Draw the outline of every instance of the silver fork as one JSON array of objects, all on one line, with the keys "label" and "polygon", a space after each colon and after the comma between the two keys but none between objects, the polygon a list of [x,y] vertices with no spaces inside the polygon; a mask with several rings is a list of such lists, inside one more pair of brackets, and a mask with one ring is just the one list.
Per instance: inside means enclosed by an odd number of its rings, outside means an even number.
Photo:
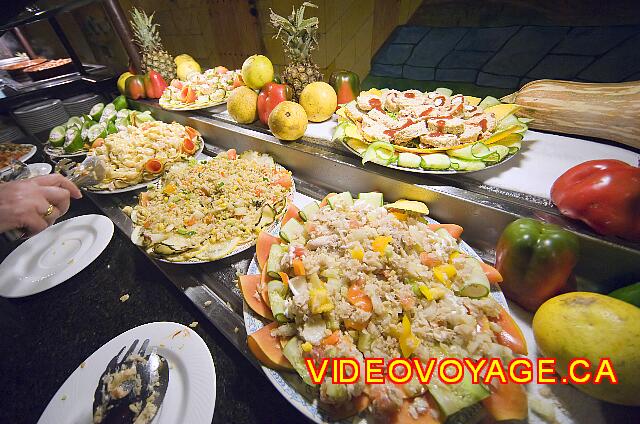
[{"label": "silver fork", "polygon": [[106,172],[104,163],[98,156],[87,156],[82,163],[78,164],[67,158],[62,159],[55,165],[55,171],[64,175],[72,182],[78,186],[79,188],[92,186],[97,184],[103,180]]},{"label": "silver fork", "polygon": [[[151,421],[156,414],[162,403],[168,386],[169,372],[166,360],[161,356],[157,354],[155,347],[149,355],[145,354],[149,344],[150,340],[146,339],[137,353],[147,361],[143,364],[130,358],[140,340],[136,339],[124,355],[120,357],[126,346],[122,347],[109,363],[100,378],[94,396],[93,409],[94,423],[97,412],[102,418],[99,422],[104,424],[115,423],[132,423],[136,415],[128,406],[141,401],[143,409],[148,398],[155,390],[156,396],[152,399],[156,409],[147,422]],[[141,382],[139,395],[135,394],[135,382],[131,379],[124,382],[119,386],[128,394],[120,399],[112,398],[107,389],[109,375],[131,367],[136,366],[136,372]]]}]

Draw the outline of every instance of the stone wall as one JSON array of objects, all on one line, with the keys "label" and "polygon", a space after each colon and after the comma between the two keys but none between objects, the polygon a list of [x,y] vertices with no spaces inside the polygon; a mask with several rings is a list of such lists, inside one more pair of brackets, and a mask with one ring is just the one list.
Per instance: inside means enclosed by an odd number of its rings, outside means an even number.
[{"label": "stone wall", "polygon": [[511,91],[532,80],[546,78],[596,82],[618,82],[640,79],[640,25],[596,27],[586,27],[517,25],[500,27],[445,27],[399,26],[372,59],[371,76],[433,82],[437,85],[451,83],[467,83],[482,87]]}]

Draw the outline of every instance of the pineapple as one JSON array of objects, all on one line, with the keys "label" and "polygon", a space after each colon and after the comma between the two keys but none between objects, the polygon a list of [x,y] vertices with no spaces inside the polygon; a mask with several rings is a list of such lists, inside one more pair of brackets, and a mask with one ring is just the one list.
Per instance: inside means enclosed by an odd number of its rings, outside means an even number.
[{"label": "pineapple", "polygon": [[281,75],[284,82],[288,84],[293,88],[295,101],[297,101],[302,90],[311,82],[322,81],[323,77],[317,65],[313,61],[311,54],[312,50],[316,48],[318,44],[317,39],[318,17],[304,18],[305,7],[317,7],[314,3],[304,2],[297,10],[293,6],[293,11],[288,18],[278,15],[270,9],[270,22],[277,31],[274,37],[280,39],[283,44],[288,63]]},{"label": "pineapple", "polygon": [[134,33],[134,39],[141,51],[142,55],[141,61],[142,71],[146,73],[150,68],[161,74],[165,81],[169,82],[176,77],[176,66],[172,57],[165,49],[161,42],[160,36],[158,32],[158,24],[152,22],[155,14],[148,15],[144,12],[134,7],[131,13],[132,19],[131,23]]}]

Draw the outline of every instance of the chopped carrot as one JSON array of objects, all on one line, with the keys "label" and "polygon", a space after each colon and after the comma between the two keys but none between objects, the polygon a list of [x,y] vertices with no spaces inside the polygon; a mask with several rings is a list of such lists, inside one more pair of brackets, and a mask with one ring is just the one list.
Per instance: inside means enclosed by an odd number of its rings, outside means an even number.
[{"label": "chopped carrot", "polygon": [[190,218],[184,220],[184,224],[187,226],[191,226],[195,224],[196,222],[196,218],[193,214]]},{"label": "chopped carrot", "polygon": [[102,138],[99,138],[95,139],[91,146],[94,149],[103,145],[104,143],[104,139]]},{"label": "chopped carrot", "polygon": [[292,264],[294,273],[296,276],[302,276],[306,275],[306,272],[302,259],[298,258],[296,258],[292,260]]},{"label": "chopped carrot", "polygon": [[367,327],[368,326],[368,322],[354,322],[353,320],[349,319],[345,319],[344,322],[346,328],[360,331]]},{"label": "chopped carrot", "polygon": [[427,224],[427,227],[433,231],[435,231],[441,228],[443,228],[453,237],[457,239],[459,239],[463,231],[462,227],[456,224]]},{"label": "chopped carrot", "polygon": [[292,186],[292,179],[290,175],[283,175],[274,182],[274,184],[279,185],[280,185],[285,188],[291,188]]},{"label": "chopped carrot", "polygon": [[424,265],[430,267],[434,267],[443,263],[442,262],[441,260],[431,253],[425,252],[421,252],[420,255],[420,262]]},{"label": "chopped carrot", "polygon": [[321,344],[325,346],[337,344],[340,340],[340,332],[341,331],[337,330],[330,335],[321,340]]},{"label": "chopped carrot", "polygon": [[371,312],[373,308],[372,307],[372,302],[369,296],[365,294],[360,283],[357,282],[350,285],[347,294],[347,300],[354,306],[367,312]]},{"label": "chopped carrot", "polygon": [[282,282],[285,287],[285,289],[288,289],[289,285],[289,278],[287,274],[283,272],[278,272],[278,274],[280,277]]},{"label": "chopped carrot", "polygon": [[236,149],[230,149],[227,151],[227,155],[228,159],[232,160],[236,160],[237,158],[237,153]]}]

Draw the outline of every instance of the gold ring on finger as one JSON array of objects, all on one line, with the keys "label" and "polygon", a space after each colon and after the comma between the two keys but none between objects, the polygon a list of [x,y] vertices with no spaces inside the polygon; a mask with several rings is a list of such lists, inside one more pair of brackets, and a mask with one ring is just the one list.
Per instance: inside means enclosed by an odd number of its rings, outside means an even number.
[{"label": "gold ring on finger", "polygon": [[51,204],[50,203],[44,215],[44,217],[46,217],[52,214],[54,209],[54,206]]}]

